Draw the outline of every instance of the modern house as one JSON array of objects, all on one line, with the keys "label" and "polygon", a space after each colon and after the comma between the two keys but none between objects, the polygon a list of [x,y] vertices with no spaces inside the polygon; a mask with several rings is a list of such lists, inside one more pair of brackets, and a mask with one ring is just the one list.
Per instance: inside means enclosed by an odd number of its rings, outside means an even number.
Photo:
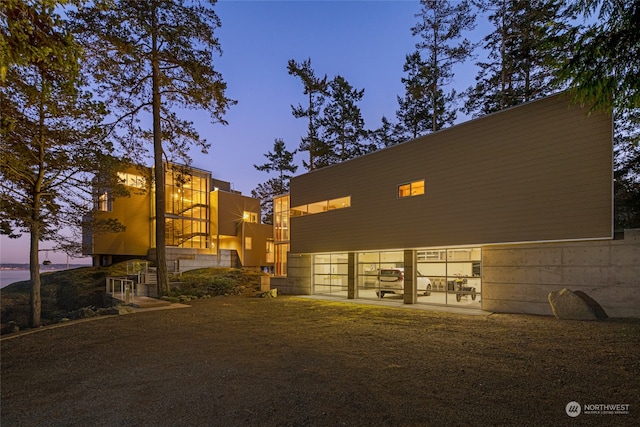
[{"label": "modern house", "polygon": [[[260,269],[271,269],[273,265],[273,225],[261,224],[260,201],[232,190],[229,182],[213,179],[210,171],[166,165],[165,175],[166,205],[166,237],[168,266],[170,271],[181,271],[208,266],[241,267]],[[99,233],[91,229],[84,230],[83,238],[86,255],[92,255],[94,265],[104,265],[135,258],[144,258],[155,262],[155,198],[154,189],[148,185],[148,177],[152,176],[149,168],[134,167],[118,173],[119,178],[129,191],[129,197],[114,197],[108,189],[96,189],[95,215],[99,218],[115,218],[127,228],[121,233]]]},{"label": "modern house", "polygon": [[433,304],[504,312],[552,314],[547,297],[550,291],[564,289],[581,290],[599,303],[610,317],[640,317],[640,229],[613,234],[612,117],[572,104],[566,95],[558,94],[474,120],[370,154],[291,178],[290,193],[274,199],[275,274],[271,284],[285,293],[396,301],[412,304]]}]

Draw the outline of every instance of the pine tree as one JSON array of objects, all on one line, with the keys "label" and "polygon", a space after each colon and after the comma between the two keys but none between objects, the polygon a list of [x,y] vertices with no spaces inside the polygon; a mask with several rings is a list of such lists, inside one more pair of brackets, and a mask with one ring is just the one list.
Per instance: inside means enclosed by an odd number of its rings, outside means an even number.
[{"label": "pine tree", "polygon": [[397,96],[399,108],[396,112],[396,116],[399,124],[400,139],[414,139],[427,133],[431,128],[432,108],[431,99],[428,94],[430,77],[427,64],[422,59],[419,52],[415,51],[414,53],[407,55],[403,70],[408,75],[401,80],[405,88],[404,97]]},{"label": "pine tree", "polygon": [[371,144],[368,149],[369,152],[388,147],[396,144],[402,142],[401,130],[397,123],[393,123],[384,116],[381,119],[381,123],[380,127],[368,133]]},{"label": "pine tree", "polygon": [[640,24],[640,0],[625,1],[607,0],[576,0],[568,10],[569,15],[580,14],[590,18],[597,13],[597,20],[592,24],[575,28],[577,34],[570,57],[560,57],[559,79],[563,83],[569,82],[571,92],[577,101],[590,104],[593,109],[607,112],[613,109],[628,111],[640,108]]},{"label": "pine tree", "polygon": [[619,229],[640,227],[640,77],[640,12],[640,1],[621,2],[612,0],[577,0],[567,10],[568,16],[581,15],[586,19],[598,13],[595,23],[575,27],[573,31],[576,35],[570,58],[560,57],[558,74],[559,86],[569,83],[569,92],[576,102],[589,105],[592,110],[612,114],[614,118],[614,226]]},{"label": "pine tree", "polygon": [[559,58],[566,55],[570,39],[567,25],[562,16],[562,2],[557,0],[487,0],[475,2],[482,11],[489,14],[488,18],[496,30],[484,38],[484,47],[489,51],[488,62],[479,62],[480,71],[476,77],[476,84],[467,90],[466,112],[479,116],[546,96],[554,91],[553,76],[554,68],[552,58]]},{"label": "pine tree", "polygon": [[92,177],[101,167],[106,152],[112,150],[99,126],[105,112],[103,105],[92,100],[91,95],[80,90],[82,84],[80,69],[82,50],[59,13],[64,10],[64,2],[56,1],[26,2],[22,0],[5,0],[0,11],[0,58],[3,71],[0,99],[0,212],[1,233],[18,238],[23,231],[30,234],[30,327],[40,326],[41,307],[39,257],[40,241],[55,241],[55,248],[71,249],[74,245],[61,231],[79,226],[92,196],[90,189]]},{"label": "pine tree", "polygon": [[301,63],[298,63],[292,59],[288,61],[288,73],[299,78],[303,84],[304,90],[304,94],[308,96],[308,107],[304,108],[300,103],[297,107],[291,106],[294,117],[299,118],[308,117],[308,134],[302,138],[298,151],[306,151],[309,153],[308,162],[303,160],[303,166],[309,171],[325,166],[317,163],[321,159],[330,157],[330,147],[319,139],[321,128],[321,109],[324,104],[325,97],[328,93],[328,89],[327,76],[325,75],[321,78],[316,77],[314,71],[311,67],[311,59],[309,58]]},{"label": "pine tree", "polygon": [[330,98],[323,111],[323,142],[331,147],[329,157],[322,162],[323,166],[341,162],[365,154],[368,150],[365,140],[367,136],[361,112],[358,103],[363,99],[364,89],[359,90],[352,87],[342,76],[338,75],[329,83],[330,93]]},{"label": "pine tree", "polygon": [[252,196],[256,198],[260,199],[261,207],[263,214],[262,223],[273,224],[273,197],[284,194],[289,193],[289,182],[292,176],[296,171],[298,166],[293,164],[294,156],[296,151],[287,151],[285,143],[282,139],[275,139],[272,152],[264,154],[268,162],[261,165],[253,165],[256,170],[269,173],[273,171],[278,172],[278,177],[270,178],[267,182],[259,184],[257,188],[252,191]]},{"label": "pine tree", "polygon": [[[190,164],[189,149],[197,146],[205,153],[210,145],[197,133],[191,121],[179,117],[176,109],[201,109],[209,112],[213,123],[227,124],[223,117],[229,107],[236,103],[225,96],[226,84],[213,66],[213,56],[221,52],[219,42],[214,33],[220,22],[213,9],[214,2],[178,0],[152,0],[143,2],[122,0],[95,0],[90,6],[81,8],[74,15],[85,48],[91,56],[86,68],[92,74],[99,92],[104,94],[106,102],[115,109],[114,114],[119,118],[113,125],[121,130],[120,140],[130,155],[142,151],[144,142],[150,142],[153,147],[155,194],[156,247],[158,274],[158,294],[168,292],[168,274],[166,260],[165,175],[164,160],[186,164]],[[151,121],[151,129],[145,124]]]},{"label": "pine tree", "polygon": [[452,124],[456,116],[456,90],[445,91],[445,87],[451,84],[454,76],[453,65],[463,62],[472,55],[474,47],[470,41],[462,38],[462,32],[475,29],[475,17],[467,0],[456,2],[451,2],[447,0],[421,0],[422,10],[415,16],[421,19],[411,30],[413,35],[420,37],[421,41],[415,44],[424,59],[425,66],[426,92],[424,96],[428,97],[431,108],[430,131],[434,132],[448,125]]}]

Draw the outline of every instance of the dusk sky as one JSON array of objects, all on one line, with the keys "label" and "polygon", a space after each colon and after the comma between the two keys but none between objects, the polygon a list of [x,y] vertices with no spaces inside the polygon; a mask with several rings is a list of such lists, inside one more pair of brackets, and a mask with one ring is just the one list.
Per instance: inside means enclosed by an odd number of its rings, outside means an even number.
[{"label": "dusk sky", "polygon": [[[418,21],[414,16],[420,9],[419,1],[256,1],[222,0],[214,7],[223,25],[217,31],[223,52],[222,56],[215,59],[214,65],[228,84],[227,96],[239,102],[226,114],[227,126],[211,125],[206,113],[188,111],[188,117],[194,121],[199,132],[212,146],[208,154],[193,153],[193,166],[212,171],[215,178],[231,182],[234,189],[248,195],[260,183],[267,181],[272,175],[255,170],[253,165],[265,163],[264,153],[272,150],[275,138],[283,138],[289,150],[297,149],[307,123],[302,119],[295,119],[291,112],[291,104],[305,103],[302,82],[287,73],[287,63],[290,58],[300,62],[310,57],[317,76],[327,74],[329,80],[340,73],[354,88],[365,89],[361,107],[366,129],[378,128],[383,115],[395,121],[396,97],[403,93],[402,79],[405,55],[414,51],[418,37],[412,37],[410,28]],[[0,240],[0,263],[28,263],[28,237],[12,241],[3,236]],[[474,59],[457,68],[453,87],[463,90],[473,83],[477,70]],[[476,30],[466,36],[473,41],[480,41],[492,28],[484,18],[479,18]],[[53,262],[66,262],[66,255],[50,253],[48,258]],[[51,242],[41,242],[41,249],[53,246]],[[459,112],[457,122],[469,120]],[[301,164],[302,154],[297,154],[296,161]],[[299,165],[298,175],[305,170]]]}]

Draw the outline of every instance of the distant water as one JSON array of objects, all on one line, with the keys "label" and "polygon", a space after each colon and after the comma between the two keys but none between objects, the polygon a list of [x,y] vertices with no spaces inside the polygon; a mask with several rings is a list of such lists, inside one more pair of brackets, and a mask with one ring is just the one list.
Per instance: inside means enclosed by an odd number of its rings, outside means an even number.
[{"label": "distant water", "polygon": [[0,270],[0,288],[5,287],[5,286],[16,282],[28,280],[30,279],[30,274],[29,270]]},{"label": "distant water", "polygon": [[[16,282],[25,281],[30,279],[30,272],[27,265],[23,268],[14,269],[6,270],[4,269],[0,270],[0,289],[8,285]],[[41,267],[40,273],[43,273],[62,270],[66,269],[66,264],[53,264],[47,267],[49,268]],[[69,266],[70,268],[87,267],[88,265],[71,264]]]}]

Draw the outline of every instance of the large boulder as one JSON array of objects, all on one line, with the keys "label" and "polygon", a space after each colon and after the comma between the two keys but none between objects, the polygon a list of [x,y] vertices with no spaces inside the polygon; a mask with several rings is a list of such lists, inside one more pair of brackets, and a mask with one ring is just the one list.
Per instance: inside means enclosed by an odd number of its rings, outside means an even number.
[{"label": "large boulder", "polygon": [[606,318],[606,314],[602,308],[597,302],[581,291],[574,292],[565,288],[559,291],[553,291],[549,293],[548,298],[553,313],[556,318],[570,320],[596,320]]}]

